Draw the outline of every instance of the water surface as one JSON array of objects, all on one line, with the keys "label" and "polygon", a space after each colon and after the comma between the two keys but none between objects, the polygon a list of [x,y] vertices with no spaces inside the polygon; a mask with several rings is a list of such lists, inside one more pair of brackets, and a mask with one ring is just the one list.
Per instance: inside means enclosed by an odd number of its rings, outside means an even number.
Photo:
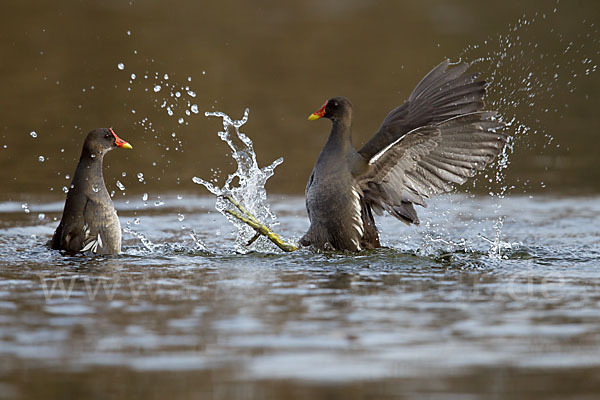
[{"label": "water surface", "polygon": [[[513,197],[500,200],[479,196],[455,195],[438,197],[427,209],[421,209],[422,227],[408,227],[389,217],[379,218],[385,248],[355,256],[302,250],[290,254],[255,252],[240,254],[233,252],[235,235],[222,216],[214,211],[214,198],[166,194],[161,206],[139,200],[115,201],[123,224],[134,232],[124,234],[124,254],[111,257],[70,256],[46,249],[62,205],[57,202],[30,204],[26,214],[18,203],[0,203],[0,339],[2,396],[6,398],[55,397],[94,397],[97,389],[119,396],[228,398],[325,398],[327,394],[343,398],[412,396],[418,394],[453,393],[464,396],[521,394],[522,398],[550,398],[562,394],[592,395],[600,389],[597,371],[600,366],[599,260],[600,256],[600,202],[598,197]],[[308,226],[302,197],[275,196],[270,199],[281,223],[276,229],[287,238],[299,238]],[[497,241],[494,225],[500,216],[506,218]],[[206,250],[189,235],[192,228]]]}]

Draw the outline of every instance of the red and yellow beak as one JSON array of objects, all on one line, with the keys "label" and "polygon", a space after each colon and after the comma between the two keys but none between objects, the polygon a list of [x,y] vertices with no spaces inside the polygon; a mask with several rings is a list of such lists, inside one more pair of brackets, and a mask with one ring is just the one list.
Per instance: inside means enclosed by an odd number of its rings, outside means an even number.
[{"label": "red and yellow beak", "polygon": [[117,136],[117,135],[113,130],[112,128],[109,128],[111,133],[114,135],[115,139],[115,143],[117,147],[120,147],[126,149],[132,149],[132,147],[128,142],[123,140]]},{"label": "red and yellow beak", "polygon": [[325,102],[325,104],[318,110],[311,114],[308,118],[309,121],[315,120],[321,118],[325,115],[325,111],[327,104],[327,102]]}]

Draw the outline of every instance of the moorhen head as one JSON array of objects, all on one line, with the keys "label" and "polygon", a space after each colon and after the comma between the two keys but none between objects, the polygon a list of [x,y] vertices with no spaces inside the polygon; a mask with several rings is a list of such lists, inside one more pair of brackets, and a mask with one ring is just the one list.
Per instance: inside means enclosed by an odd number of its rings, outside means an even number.
[{"label": "moorhen head", "polygon": [[353,148],[351,139],[352,119],[352,103],[344,97],[334,97],[308,117],[310,121],[325,117],[332,121],[332,128],[327,141],[316,162],[306,187],[306,205],[310,223],[309,229],[300,240],[300,244],[326,250],[356,251],[380,247],[379,237],[372,211],[380,215],[385,211],[407,224],[419,224],[414,204],[426,206],[425,199],[432,195],[450,191],[484,168],[501,152],[508,139],[502,131],[504,125],[495,111],[483,111],[486,82],[478,79],[478,74],[466,73],[470,65],[463,63],[450,68],[449,60],[445,60],[424,77],[411,94],[406,102],[389,113],[374,136],[358,152]]},{"label": "moorhen head", "polygon": [[64,250],[72,253],[89,251],[98,254],[118,254],[121,250],[121,226],[111,199],[106,188],[102,172],[102,164],[104,156],[107,152],[116,148],[132,149],[131,145],[118,137],[111,127],[92,130],[86,137],[79,162],[75,171],[67,197],[61,220],[54,234],[50,244],[53,249]]},{"label": "moorhen head", "polygon": [[98,128],[100,129],[95,129],[88,133],[83,146],[83,152],[86,152],[91,155],[102,156],[109,151],[119,147],[126,149],[132,149],[132,146],[127,142],[118,137],[112,128]]},{"label": "moorhen head", "polygon": [[339,121],[347,119],[352,117],[352,103],[347,98],[339,96],[328,100],[321,108],[310,115],[308,119],[311,120],[315,120],[321,118],[325,118],[329,119],[333,121]]}]

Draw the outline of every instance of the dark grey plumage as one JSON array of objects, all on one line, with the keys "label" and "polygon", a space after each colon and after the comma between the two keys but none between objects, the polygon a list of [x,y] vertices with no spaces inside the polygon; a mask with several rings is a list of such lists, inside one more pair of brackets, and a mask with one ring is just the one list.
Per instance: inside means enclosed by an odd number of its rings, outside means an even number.
[{"label": "dark grey plumage", "polygon": [[407,224],[419,222],[413,203],[426,207],[425,199],[432,195],[450,191],[455,185],[463,183],[488,164],[499,154],[507,141],[507,135],[502,132],[504,125],[494,111],[482,111],[486,85],[484,81],[477,81],[477,74],[465,74],[470,64],[460,64],[449,69],[450,63],[447,59],[431,71],[417,86],[404,104],[390,112],[375,135],[357,152],[351,142],[352,104],[343,97],[332,98],[318,111],[312,114],[309,120],[324,117],[332,120],[332,129],[326,144],[318,158],[306,188],[306,203],[311,226],[299,242],[303,245],[311,245],[321,249],[349,250],[353,251],[380,246],[372,211],[381,214],[384,210]]},{"label": "dark grey plumage", "polygon": [[117,214],[106,188],[102,172],[103,157],[109,151],[117,147],[132,148],[129,144],[118,137],[112,129],[101,128],[93,130],[87,135],[82,151],[67,197],[62,217],[50,243],[51,248],[72,252],[89,251],[98,254],[118,254],[121,250],[121,228]]}]

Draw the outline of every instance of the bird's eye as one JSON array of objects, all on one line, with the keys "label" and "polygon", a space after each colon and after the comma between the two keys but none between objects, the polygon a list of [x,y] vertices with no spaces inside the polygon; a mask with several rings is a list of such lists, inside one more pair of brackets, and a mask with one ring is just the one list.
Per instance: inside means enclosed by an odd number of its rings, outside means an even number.
[{"label": "bird's eye", "polygon": [[112,138],[111,137],[111,135],[109,134],[105,134],[105,138],[108,139]]},{"label": "bird's eye", "polygon": [[339,103],[335,102],[332,104],[336,107],[339,105],[337,104]]}]

